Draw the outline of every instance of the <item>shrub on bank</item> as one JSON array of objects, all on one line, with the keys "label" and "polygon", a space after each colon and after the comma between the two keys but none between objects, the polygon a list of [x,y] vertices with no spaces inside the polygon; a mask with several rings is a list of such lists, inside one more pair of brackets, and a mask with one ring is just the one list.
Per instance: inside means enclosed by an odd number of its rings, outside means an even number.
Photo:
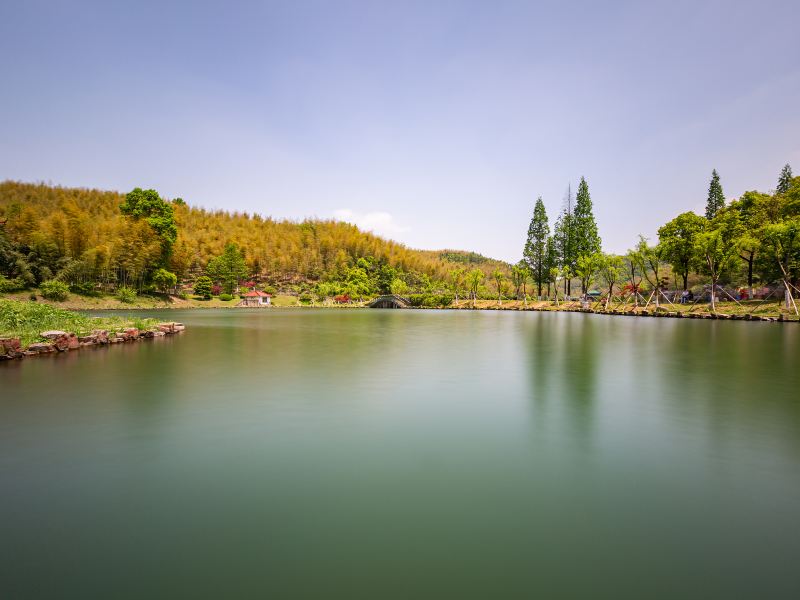
[{"label": "shrub on bank", "polygon": [[219,295],[219,299],[222,301],[226,301],[224,302],[230,301],[234,298],[231,294],[223,293]]},{"label": "shrub on bank", "polygon": [[41,295],[48,300],[59,301],[63,301],[67,299],[69,295],[69,288],[67,284],[56,280],[44,281],[40,286]]},{"label": "shrub on bank", "polygon": [[132,303],[136,300],[137,294],[135,290],[131,288],[125,286],[118,288],[116,295],[118,300],[124,303],[128,304]]},{"label": "shrub on bank", "polygon": [[194,293],[202,298],[207,300],[211,298],[213,281],[207,276],[202,276],[197,278],[194,287]]},{"label": "shrub on bank", "polygon": [[25,285],[23,281],[19,279],[9,279],[0,274],[0,293],[9,293],[19,291],[25,289]]},{"label": "shrub on bank", "polygon": [[432,308],[449,306],[453,301],[453,296],[448,294],[414,294],[407,297],[412,307],[427,307]]}]

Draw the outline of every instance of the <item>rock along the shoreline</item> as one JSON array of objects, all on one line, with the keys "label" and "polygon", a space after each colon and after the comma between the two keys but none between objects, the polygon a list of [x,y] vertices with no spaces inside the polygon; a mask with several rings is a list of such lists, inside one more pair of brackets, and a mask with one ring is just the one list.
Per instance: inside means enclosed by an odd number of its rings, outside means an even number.
[{"label": "rock along the shoreline", "polygon": [[97,329],[85,336],[78,336],[74,333],[57,330],[44,331],[40,335],[49,341],[31,343],[27,348],[22,348],[20,338],[0,338],[0,360],[8,360],[59,352],[63,352],[88,346],[103,345],[161,337],[178,333],[185,330],[185,324],[172,322],[158,324],[153,329],[141,331],[136,328],[126,328],[122,331],[110,333],[106,330]]}]

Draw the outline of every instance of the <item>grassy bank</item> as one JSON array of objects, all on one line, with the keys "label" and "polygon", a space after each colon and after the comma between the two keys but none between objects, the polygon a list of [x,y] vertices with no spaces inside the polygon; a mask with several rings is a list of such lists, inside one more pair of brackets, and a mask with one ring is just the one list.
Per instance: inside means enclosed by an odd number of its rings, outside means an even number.
[{"label": "grassy bank", "polygon": [[[240,300],[237,296],[228,302],[216,296],[207,301],[195,296],[184,299],[174,296],[139,296],[131,303],[124,303],[114,296],[90,297],[72,294],[63,302],[49,301],[36,294],[37,302],[30,302],[31,291],[5,295],[6,299],[23,304],[49,306],[71,310],[129,310],[228,308],[234,308]],[[763,302],[754,300],[740,302],[725,301],[717,303],[717,313],[732,315],[751,315],[765,317],[782,317],[786,320],[798,320],[793,310],[787,310],[782,302],[773,301]],[[496,299],[476,300],[474,308],[482,310],[534,310],[561,311],[581,308],[581,302],[528,301],[527,305],[521,300],[504,300],[499,305]],[[693,305],[661,303],[661,307],[671,312],[702,315],[711,313],[710,305],[704,301]],[[274,307],[302,307],[296,296],[278,294],[271,299]],[[613,302],[607,309],[616,311],[641,312],[645,308],[641,305],[635,308],[632,303]],[[447,307],[451,309],[470,309],[474,306],[470,300],[460,300]],[[355,303],[347,305],[327,304],[317,302],[310,306],[342,308],[361,306],[366,303]],[[591,303],[589,307],[596,311],[605,310],[605,304]],[[646,309],[652,312],[656,307],[652,302]]]},{"label": "grassy bank", "polygon": [[130,326],[143,330],[155,327],[156,321],[152,319],[142,319],[114,317],[97,318],[41,303],[29,301],[24,302],[0,299],[0,337],[19,338],[23,347],[44,340],[39,333],[50,330],[58,330],[76,334],[80,336],[88,335],[93,329],[104,329],[110,332],[118,332]]},{"label": "grassy bank", "polygon": [[[752,300],[739,303],[729,301],[717,303],[717,313],[737,316],[749,314],[764,317],[777,317],[782,316],[786,320],[799,320],[792,309],[787,310],[782,302]],[[537,310],[554,311],[573,310],[581,308],[581,303],[577,301],[555,303],[551,301],[528,301],[527,306],[522,300],[503,300],[501,304],[494,300],[479,300],[475,302],[475,309],[490,310]],[[695,314],[705,315],[711,313],[711,306],[705,302],[694,304],[670,304],[662,301],[661,308],[670,312],[679,312],[686,315]],[[626,304],[619,302],[611,302],[607,310],[630,312],[642,312],[645,308],[642,304],[635,308],[631,301]],[[468,300],[461,300],[452,304],[450,308],[461,309],[472,309],[472,302]],[[605,311],[605,303],[590,302],[589,306],[593,311]],[[645,309],[652,312],[656,308],[654,302]]]},{"label": "grassy bank", "polygon": [[[213,297],[208,300],[193,296],[183,299],[176,296],[156,295],[148,295],[136,296],[132,302],[127,303],[120,300],[115,296],[85,296],[71,293],[65,301],[53,301],[43,298],[37,290],[11,293],[0,296],[0,299],[5,299],[23,302],[29,302],[32,294],[36,297],[36,302],[70,310],[119,310],[211,308],[233,308],[241,301],[238,296],[228,301],[222,300],[218,297]],[[276,295],[272,300],[273,305],[280,307],[299,306],[298,297],[287,295]]]}]

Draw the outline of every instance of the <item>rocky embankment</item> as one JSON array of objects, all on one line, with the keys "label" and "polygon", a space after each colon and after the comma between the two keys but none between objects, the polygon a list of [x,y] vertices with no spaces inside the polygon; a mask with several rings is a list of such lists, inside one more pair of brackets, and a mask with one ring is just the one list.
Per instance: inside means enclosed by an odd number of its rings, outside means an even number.
[{"label": "rocky embankment", "polygon": [[182,323],[170,322],[158,324],[155,328],[141,331],[136,328],[126,328],[119,331],[112,331],[101,329],[94,330],[89,335],[79,336],[74,333],[55,330],[42,332],[40,336],[48,341],[36,342],[23,348],[19,338],[0,338],[0,360],[8,360],[48,354],[65,352],[91,346],[102,346],[112,344],[123,343],[162,337],[179,333],[186,329]]}]

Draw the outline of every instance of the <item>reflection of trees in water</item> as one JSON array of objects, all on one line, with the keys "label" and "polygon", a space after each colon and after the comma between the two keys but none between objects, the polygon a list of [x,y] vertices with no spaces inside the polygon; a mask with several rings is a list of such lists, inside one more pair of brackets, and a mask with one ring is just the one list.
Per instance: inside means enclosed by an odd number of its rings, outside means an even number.
[{"label": "reflection of trees in water", "polygon": [[[665,319],[657,341],[660,348],[657,359],[659,363],[656,398],[691,415],[703,428],[703,439],[713,443],[718,453],[722,453],[728,444],[738,444],[742,438],[770,439],[777,443],[782,440],[800,450],[800,405],[797,401],[797,391],[800,387],[800,331],[794,331],[791,325],[773,327],[758,323],[672,321],[669,328]],[[747,429],[771,429],[768,436],[757,430],[747,433]]]},{"label": "reflection of trees in water", "polygon": [[562,349],[563,370],[565,374],[566,392],[564,396],[571,414],[571,422],[580,440],[588,444],[592,433],[595,413],[595,401],[597,390],[597,371],[598,347],[601,341],[596,338],[596,320],[590,315],[567,315],[574,318],[568,318],[564,324],[566,342]]},{"label": "reflection of trees in water", "polygon": [[[595,402],[597,391],[597,363],[601,340],[597,339],[594,323],[583,315],[538,313],[525,330],[530,392],[534,410],[534,418],[537,435],[567,434],[582,446],[588,445],[593,433]],[[560,431],[558,421],[562,421],[572,430],[568,432]]]}]

